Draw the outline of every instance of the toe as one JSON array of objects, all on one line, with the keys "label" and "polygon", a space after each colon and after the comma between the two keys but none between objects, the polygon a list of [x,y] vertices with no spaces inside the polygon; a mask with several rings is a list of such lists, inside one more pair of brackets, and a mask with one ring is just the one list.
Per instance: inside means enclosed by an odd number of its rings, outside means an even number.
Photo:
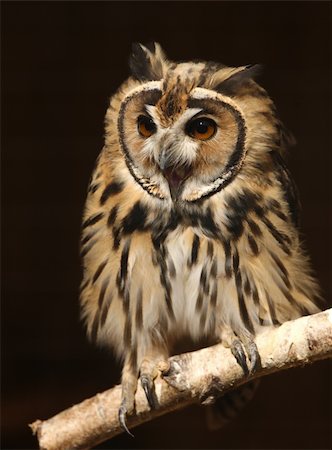
[{"label": "toe", "polygon": [[153,378],[150,376],[146,374],[141,374],[140,381],[141,379],[141,384],[146,396],[148,402],[151,409],[157,409],[159,405],[158,406],[158,402],[155,391]]},{"label": "toe", "polygon": [[123,430],[132,437],[134,437],[134,436],[129,430],[126,424],[127,409],[124,403],[126,402],[122,402],[121,406],[120,406],[118,414],[119,420],[120,425]]},{"label": "toe", "polygon": [[261,369],[261,360],[256,343],[252,340],[248,345],[247,351],[249,360],[250,362],[250,374],[252,374],[256,372],[260,367]]},{"label": "toe", "polygon": [[237,362],[239,364],[243,371],[245,375],[249,375],[249,367],[248,369],[246,354],[243,346],[240,340],[237,339],[232,342],[231,349],[231,351]]}]

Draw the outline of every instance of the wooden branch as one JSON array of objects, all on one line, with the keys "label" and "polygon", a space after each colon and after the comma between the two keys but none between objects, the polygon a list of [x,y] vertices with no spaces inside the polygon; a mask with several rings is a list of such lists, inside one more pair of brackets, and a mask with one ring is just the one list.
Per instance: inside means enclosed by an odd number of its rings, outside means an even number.
[{"label": "wooden branch", "polygon": [[[138,387],[136,397],[136,414],[127,420],[130,429],[161,415],[196,402],[210,403],[216,395],[221,395],[228,390],[246,382],[250,379],[264,376],[277,371],[311,363],[317,360],[332,357],[332,309],[326,311],[285,323],[279,327],[267,330],[257,336],[256,342],[261,358],[262,368],[249,378],[245,377],[230,350],[220,344],[191,353],[187,353],[170,358],[170,370],[165,378],[167,382],[158,376],[155,385],[156,393],[160,407],[152,412],[148,405],[142,387]],[[51,450],[88,449],[122,432],[118,420],[118,411],[121,395],[121,386],[115,387],[82,402],[45,421],[38,420],[30,425],[39,440],[40,450]]]}]

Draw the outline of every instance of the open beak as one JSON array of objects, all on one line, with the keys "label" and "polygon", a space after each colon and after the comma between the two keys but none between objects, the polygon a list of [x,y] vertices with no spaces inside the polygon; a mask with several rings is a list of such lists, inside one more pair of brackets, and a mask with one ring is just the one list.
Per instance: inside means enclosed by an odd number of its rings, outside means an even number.
[{"label": "open beak", "polygon": [[181,188],[182,183],[191,175],[192,168],[189,166],[174,164],[174,159],[167,150],[162,150],[159,159],[159,166],[161,170],[163,175],[166,179],[169,185],[172,198],[176,198]]}]

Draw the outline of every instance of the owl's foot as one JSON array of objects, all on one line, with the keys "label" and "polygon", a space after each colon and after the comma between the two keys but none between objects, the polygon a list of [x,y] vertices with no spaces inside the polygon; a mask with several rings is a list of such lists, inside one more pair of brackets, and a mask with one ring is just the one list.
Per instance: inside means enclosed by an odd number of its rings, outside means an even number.
[{"label": "owl's foot", "polygon": [[[158,357],[156,351],[154,351],[145,356],[139,367],[140,381],[149,405],[151,409],[157,409],[159,406],[158,400],[155,392],[154,381],[158,374],[164,371],[168,367],[167,356],[160,356],[160,352],[158,352]],[[122,399],[118,414],[119,421],[121,428],[131,436],[133,437],[133,435],[129,430],[126,423],[126,419],[135,411],[135,395],[137,387],[138,375],[138,368],[132,362],[129,356],[128,359],[125,363],[122,373],[122,378],[121,382],[122,388]]]},{"label": "owl's foot", "polygon": [[[231,351],[235,358],[237,362],[240,366],[246,376],[250,375],[256,372],[261,366],[261,361],[259,353],[255,342],[250,338],[246,337],[244,340],[236,339],[232,342],[231,347]],[[249,361],[249,366],[248,368],[247,357]]]}]

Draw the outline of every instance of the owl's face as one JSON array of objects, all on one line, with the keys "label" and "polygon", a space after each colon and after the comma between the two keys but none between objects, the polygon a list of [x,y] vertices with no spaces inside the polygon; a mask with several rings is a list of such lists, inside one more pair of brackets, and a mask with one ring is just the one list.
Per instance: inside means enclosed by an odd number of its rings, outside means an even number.
[{"label": "owl's face", "polygon": [[[159,45],[155,44],[152,50],[140,45],[136,46],[130,61],[133,77],[121,87],[107,116],[109,122],[115,122],[114,114],[117,115],[117,126],[119,142],[128,167],[135,180],[152,196],[178,204],[195,203],[211,196],[223,189],[240,171],[245,161],[250,142],[264,130],[264,119],[259,130],[254,130],[254,124],[249,123],[255,101],[265,91],[250,79],[253,73],[253,67],[230,68],[216,63],[181,63],[177,64],[167,61]],[[255,94],[249,102],[241,103],[241,97],[245,96],[248,89]],[[250,114],[245,111],[249,103],[251,107]]]}]

